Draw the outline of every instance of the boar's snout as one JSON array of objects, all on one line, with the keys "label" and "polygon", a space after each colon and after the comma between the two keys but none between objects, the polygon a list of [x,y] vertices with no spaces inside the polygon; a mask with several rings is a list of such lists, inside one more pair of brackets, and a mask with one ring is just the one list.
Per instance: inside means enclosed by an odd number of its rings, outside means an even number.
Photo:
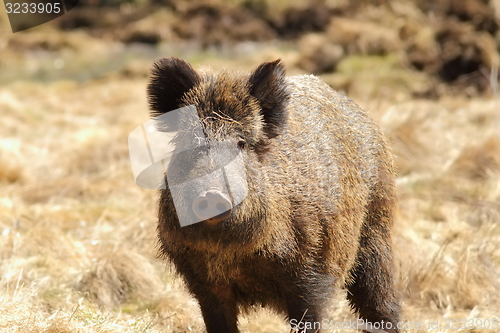
[{"label": "boar's snout", "polygon": [[199,219],[206,221],[209,225],[214,225],[226,218],[230,215],[232,207],[231,201],[229,197],[218,189],[212,188],[207,191],[201,193],[198,197],[194,199],[192,207],[194,212]]}]

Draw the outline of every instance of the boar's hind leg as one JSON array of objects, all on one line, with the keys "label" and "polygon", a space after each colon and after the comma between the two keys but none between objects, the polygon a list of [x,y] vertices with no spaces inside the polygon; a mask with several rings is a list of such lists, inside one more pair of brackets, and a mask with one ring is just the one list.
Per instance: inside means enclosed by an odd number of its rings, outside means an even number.
[{"label": "boar's hind leg", "polygon": [[[396,293],[394,289],[393,274],[394,276],[391,240],[391,234],[393,206],[392,192],[387,195],[379,195],[370,204],[361,233],[360,246],[358,250],[356,264],[351,272],[354,281],[348,288],[348,298],[353,309],[358,312],[361,318],[370,323],[384,323],[380,328],[392,333],[399,332],[396,326],[398,322],[400,309]],[[372,331],[368,325],[366,332]]]}]

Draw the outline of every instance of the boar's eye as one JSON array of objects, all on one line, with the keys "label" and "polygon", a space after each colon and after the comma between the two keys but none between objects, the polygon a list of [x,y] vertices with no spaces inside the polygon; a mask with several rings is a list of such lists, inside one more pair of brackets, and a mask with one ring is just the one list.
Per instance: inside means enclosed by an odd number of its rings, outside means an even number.
[{"label": "boar's eye", "polygon": [[242,139],[240,139],[237,144],[237,147],[240,149],[244,149],[246,145],[246,142]]}]

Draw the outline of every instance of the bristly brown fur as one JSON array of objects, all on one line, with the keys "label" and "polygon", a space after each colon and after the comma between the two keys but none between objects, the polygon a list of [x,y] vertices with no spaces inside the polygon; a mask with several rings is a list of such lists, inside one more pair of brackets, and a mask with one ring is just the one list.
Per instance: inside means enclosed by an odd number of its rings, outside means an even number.
[{"label": "bristly brown fur", "polygon": [[[154,116],[187,105],[195,105],[206,137],[207,147],[171,160],[168,170],[178,170],[179,186],[174,190],[161,190],[158,230],[162,254],[174,264],[200,305],[208,333],[238,333],[237,318],[240,311],[257,304],[271,307],[287,315],[291,322],[321,322],[333,293],[343,284],[348,288],[348,300],[360,317],[367,321],[391,323],[390,333],[398,332],[399,306],[397,294],[394,289],[391,234],[395,204],[395,178],[392,159],[383,136],[364,110],[313,76],[286,77],[283,65],[277,61],[262,64],[250,74],[224,72],[216,74],[206,71],[198,74],[186,63],[177,59],[166,59],[157,64],[148,90]],[[243,201],[231,209],[231,215],[214,226],[201,222],[181,228],[177,216],[190,210],[191,202],[183,202],[183,206],[173,206],[173,196],[211,187],[201,176],[213,173],[213,160],[207,153],[229,159],[219,147],[221,142],[237,149],[241,154],[245,168],[245,179],[247,194]],[[300,332],[313,333],[317,329],[305,329]]]}]

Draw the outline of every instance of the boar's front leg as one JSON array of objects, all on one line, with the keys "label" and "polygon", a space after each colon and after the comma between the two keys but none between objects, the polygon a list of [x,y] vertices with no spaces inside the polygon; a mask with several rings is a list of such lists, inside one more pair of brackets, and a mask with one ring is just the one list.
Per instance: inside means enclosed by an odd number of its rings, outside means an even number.
[{"label": "boar's front leg", "polygon": [[318,307],[314,304],[307,304],[309,303],[307,298],[298,297],[294,297],[288,301],[288,316],[290,323],[291,329],[290,333],[314,333],[319,331],[318,325],[321,321],[320,317],[320,313]]},{"label": "boar's front leg", "polygon": [[296,282],[292,290],[288,290],[287,305],[288,316],[292,333],[315,333],[321,331],[321,324],[324,317],[324,309],[328,301],[333,296],[334,285],[332,276],[325,275],[315,272],[309,272],[309,274],[301,279],[300,282]]},{"label": "boar's front leg", "polygon": [[202,265],[196,266],[191,261],[185,258],[190,258],[190,255],[177,255],[172,257],[174,263],[180,273],[183,276],[189,290],[199,303],[206,327],[207,333],[238,333],[237,322],[238,311],[235,297],[230,284],[216,284],[206,279],[206,271]]},{"label": "boar's front leg", "polygon": [[192,289],[200,305],[207,331],[207,333],[238,333],[237,322],[237,305],[232,291],[230,285],[218,285],[214,287],[204,286],[199,285]]}]

